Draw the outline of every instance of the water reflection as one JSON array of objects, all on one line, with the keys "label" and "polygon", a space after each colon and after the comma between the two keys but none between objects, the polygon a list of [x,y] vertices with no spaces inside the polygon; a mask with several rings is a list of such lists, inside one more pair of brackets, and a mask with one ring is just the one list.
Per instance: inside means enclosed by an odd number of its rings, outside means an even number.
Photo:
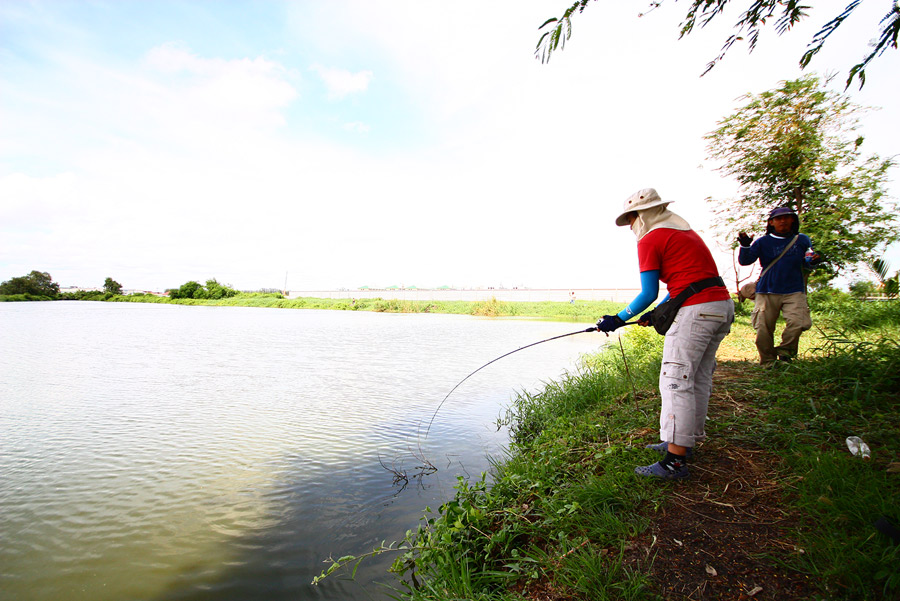
[{"label": "water reflection", "polygon": [[[579,354],[596,348],[598,337],[574,336],[518,353],[473,376],[446,401],[425,441],[421,437],[438,403],[455,384],[478,366],[512,349],[571,330],[573,324],[487,320],[466,317],[72,302],[7,304],[0,308],[0,512],[0,585],[14,599],[353,599],[388,598],[373,582],[384,579],[390,556],[365,564],[354,583],[331,578],[317,588],[309,585],[328,555],[361,554],[415,526],[426,504],[436,507],[451,495],[457,473],[476,475],[487,467],[486,455],[500,451],[506,434],[495,430],[494,420],[515,389],[534,388],[573,364]],[[420,449],[441,471],[402,491],[380,463],[414,469]]]}]

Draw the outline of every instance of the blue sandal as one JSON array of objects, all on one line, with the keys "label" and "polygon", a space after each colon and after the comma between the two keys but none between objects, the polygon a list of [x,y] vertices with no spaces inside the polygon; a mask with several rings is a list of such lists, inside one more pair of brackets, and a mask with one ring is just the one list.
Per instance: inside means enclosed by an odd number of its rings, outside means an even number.
[{"label": "blue sandal", "polygon": [[670,470],[664,467],[659,461],[648,466],[643,466],[635,468],[635,473],[640,476],[669,480],[685,478],[689,477],[690,473],[686,465],[676,470]]}]

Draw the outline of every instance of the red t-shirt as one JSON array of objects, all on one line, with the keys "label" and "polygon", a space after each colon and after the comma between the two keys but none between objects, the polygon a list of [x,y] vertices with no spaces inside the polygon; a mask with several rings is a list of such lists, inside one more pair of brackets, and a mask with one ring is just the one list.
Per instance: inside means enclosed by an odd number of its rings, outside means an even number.
[{"label": "red t-shirt", "polygon": [[[694,230],[677,230],[669,228],[659,228],[647,233],[638,243],[639,271],[659,270],[659,279],[666,284],[669,296],[673,298],[694,282],[720,275],[708,247]],[[684,302],[684,306],[729,299],[730,295],[724,286],[714,286],[694,294]]]}]

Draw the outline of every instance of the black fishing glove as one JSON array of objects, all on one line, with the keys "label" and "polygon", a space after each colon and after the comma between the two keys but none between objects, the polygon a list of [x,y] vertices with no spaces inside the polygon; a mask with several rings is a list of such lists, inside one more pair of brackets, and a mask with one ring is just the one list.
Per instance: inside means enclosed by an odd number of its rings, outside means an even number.
[{"label": "black fishing glove", "polygon": [[649,311],[640,316],[638,320],[638,324],[644,327],[653,326],[653,311]]},{"label": "black fishing glove", "polygon": [[602,319],[597,322],[597,329],[602,332],[609,333],[625,325],[624,321],[616,315],[605,315]]},{"label": "black fishing glove", "polygon": [[753,236],[748,235],[744,232],[740,232],[738,236],[738,241],[741,247],[749,247],[753,240]]}]

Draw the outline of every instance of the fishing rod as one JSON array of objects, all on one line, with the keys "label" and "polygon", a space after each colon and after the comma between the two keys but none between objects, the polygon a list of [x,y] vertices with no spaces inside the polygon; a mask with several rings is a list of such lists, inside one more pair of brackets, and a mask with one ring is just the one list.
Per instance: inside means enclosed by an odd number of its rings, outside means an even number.
[{"label": "fishing rod", "polygon": [[[427,437],[433,422],[437,414],[445,402],[454,391],[462,384],[472,376],[481,370],[495,362],[512,354],[539,344],[566,337],[584,333],[588,333],[598,331],[598,326],[593,326],[585,329],[556,336],[526,345],[502,355],[488,362],[472,372],[455,385],[447,394],[436,409],[430,421],[424,437]],[[625,322],[625,326],[638,324],[637,320],[632,322]]]}]

